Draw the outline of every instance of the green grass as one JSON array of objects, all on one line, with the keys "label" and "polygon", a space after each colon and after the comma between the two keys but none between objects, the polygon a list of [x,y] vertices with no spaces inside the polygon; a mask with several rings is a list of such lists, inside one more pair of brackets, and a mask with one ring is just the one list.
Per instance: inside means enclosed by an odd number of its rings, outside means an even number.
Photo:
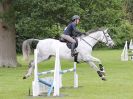
[{"label": "green grass", "polygon": [[[79,77],[79,85],[80,87],[76,89],[72,88],[73,84],[73,73],[64,74],[63,77],[63,84],[65,88],[62,88],[60,91],[61,94],[65,96],[61,97],[57,97],[57,98],[64,99],[132,99],[133,97],[133,93],[132,95],[133,89],[133,61],[123,62],[120,61],[120,57],[121,51],[119,50],[99,50],[93,52],[93,56],[94,56],[100,59],[104,65],[107,73],[107,81],[103,81],[99,78],[97,74],[89,65],[85,64],[78,64],[77,66],[77,70]],[[24,74],[27,68],[26,63],[22,60],[22,56],[20,55],[19,54],[18,59],[18,60],[22,65],[21,67],[13,68],[0,68],[0,99],[50,99],[54,97],[43,97],[45,96],[37,97],[33,98],[32,96],[28,96],[28,91],[30,87],[31,89],[31,83],[33,79],[33,76],[26,80],[23,80],[22,77]],[[51,61],[44,62],[40,64],[39,65],[39,71],[47,70],[49,69],[53,69],[54,63],[54,59],[49,60]],[[62,67],[63,69],[67,68],[71,68],[73,64],[63,59],[62,63]]]}]

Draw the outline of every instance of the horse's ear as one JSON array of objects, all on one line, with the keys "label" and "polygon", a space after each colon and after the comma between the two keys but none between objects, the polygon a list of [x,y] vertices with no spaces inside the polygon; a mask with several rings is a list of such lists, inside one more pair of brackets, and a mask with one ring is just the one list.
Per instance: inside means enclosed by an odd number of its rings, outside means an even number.
[{"label": "horse's ear", "polygon": [[108,31],[108,28],[107,28],[103,31],[106,32]]}]

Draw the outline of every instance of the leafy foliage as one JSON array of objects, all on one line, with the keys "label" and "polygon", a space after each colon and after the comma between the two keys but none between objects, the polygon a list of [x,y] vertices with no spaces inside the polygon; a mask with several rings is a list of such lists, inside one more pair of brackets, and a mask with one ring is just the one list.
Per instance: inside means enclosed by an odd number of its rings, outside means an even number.
[{"label": "leafy foliage", "polygon": [[125,10],[127,14],[127,18],[133,23],[133,0],[125,0]]},{"label": "leafy foliage", "polygon": [[94,28],[101,27],[107,27],[110,29],[111,35],[117,43],[117,47],[119,47],[123,46],[123,42],[128,39],[132,37],[133,37],[132,33],[133,29],[132,31],[133,26],[125,19],[125,14],[123,10],[124,5],[122,1],[123,0],[81,0],[31,0],[16,0],[14,4],[15,11],[16,17],[16,24],[17,38],[18,44],[17,42],[18,47],[16,48],[20,48],[20,46],[23,40],[29,38],[37,38],[42,39],[50,37],[53,38],[58,38],[61,33],[63,33],[63,30],[66,25],[71,21],[71,17],[76,14],[81,16],[81,22],[79,26],[79,28],[83,30],[83,31],[87,31]]}]

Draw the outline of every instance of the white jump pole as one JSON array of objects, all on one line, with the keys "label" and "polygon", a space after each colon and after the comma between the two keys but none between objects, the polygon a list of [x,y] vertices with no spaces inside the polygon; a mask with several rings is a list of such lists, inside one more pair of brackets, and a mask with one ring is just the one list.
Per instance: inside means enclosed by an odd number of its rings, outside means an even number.
[{"label": "white jump pole", "polygon": [[133,50],[133,43],[132,39],[130,40],[129,49],[132,50]]},{"label": "white jump pole", "polygon": [[130,61],[131,59],[133,62],[133,42],[131,38],[129,46],[130,54],[129,52],[130,57]]},{"label": "white jump pole", "polygon": [[54,87],[54,91],[53,96],[59,96],[60,94],[60,90],[59,92],[60,88],[60,61],[59,52],[59,48],[56,49],[56,56],[55,63],[55,67],[54,71],[55,69],[54,74],[54,83],[53,81]]},{"label": "white jump pole", "polygon": [[62,74],[60,74],[61,68],[61,63],[59,66],[59,86],[61,89],[63,85],[62,82]]},{"label": "white jump pole", "polygon": [[78,74],[76,72],[76,62],[74,62],[74,88],[78,88]]},{"label": "white jump pole", "polygon": [[121,60],[124,61],[128,61],[128,47],[127,42],[126,40],[125,45],[123,51],[121,55]]},{"label": "white jump pole", "polygon": [[34,52],[34,66],[35,64],[34,73],[34,81],[32,83],[33,96],[38,96],[40,92],[39,90],[39,86],[38,75],[37,62],[37,49],[35,49]]}]

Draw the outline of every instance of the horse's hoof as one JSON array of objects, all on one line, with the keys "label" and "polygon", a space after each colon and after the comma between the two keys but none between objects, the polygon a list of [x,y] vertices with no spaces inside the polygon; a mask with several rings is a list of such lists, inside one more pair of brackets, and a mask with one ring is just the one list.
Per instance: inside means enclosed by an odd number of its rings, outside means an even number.
[{"label": "horse's hoof", "polygon": [[24,76],[23,79],[26,79],[26,76]]},{"label": "horse's hoof", "polygon": [[100,78],[104,81],[108,80],[104,77]]}]

